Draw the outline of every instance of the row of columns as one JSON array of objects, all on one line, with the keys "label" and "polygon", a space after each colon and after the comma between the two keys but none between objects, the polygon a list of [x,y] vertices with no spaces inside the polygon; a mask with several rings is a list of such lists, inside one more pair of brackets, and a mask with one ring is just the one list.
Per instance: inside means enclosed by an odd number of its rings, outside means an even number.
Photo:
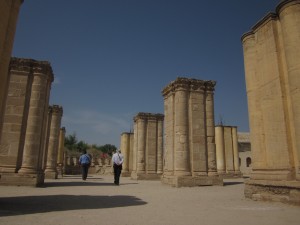
[{"label": "row of columns", "polygon": [[241,174],[239,164],[238,138],[237,135],[237,127],[233,126],[223,126],[219,125],[215,127],[215,134],[216,150],[217,166],[217,170],[219,174],[224,175],[229,175],[240,176]]},{"label": "row of columns", "polygon": [[162,160],[163,152],[163,121],[164,117],[162,114],[144,113],[140,112],[134,118],[133,150],[132,153],[132,168],[131,177],[134,179],[159,179],[162,173],[163,164]]},{"label": "row of columns", "polygon": [[[49,172],[54,171],[53,167],[55,167],[58,147],[58,135],[60,128],[62,113],[62,107],[55,105],[49,107],[49,100],[51,84],[53,81],[53,74],[52,69],[49,63],[45,61],[39,61],[28,59],[12,58],[9,71],[10,79],[8,87],[8,95],[6,104],[4,120],[0,144],[0,162],[1,178],[0,183],[4,183],[11,182],[15,184],[26,185],[41,185],[44,181],[44,170],[46,167]],[[56,178],[55,174],[52,178]]]}]

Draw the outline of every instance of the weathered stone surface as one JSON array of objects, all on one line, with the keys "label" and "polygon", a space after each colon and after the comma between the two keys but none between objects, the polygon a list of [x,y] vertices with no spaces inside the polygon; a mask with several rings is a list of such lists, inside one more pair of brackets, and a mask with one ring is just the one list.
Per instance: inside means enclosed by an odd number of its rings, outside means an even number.
[{"label": "weathered stone surface", "polygon": [[[8,85],[9,79],[9,64],[13,46],[15,32],[16,30],[18,16],[20,7],[23,1],[21,0],[0,0],[0,81],[1,79],[0,86],[0,132],[2,129],[3,122],[5,110],[5,104],[7,96]],[[0,133],[0,141],[1,139],[1,131]]]},{"label": "weathered stone surface", "polygon": [[133,164],[131,174],[132,179],[147,179],[151,180],[155,179],[159,179],[162,173],[163,141],[162,133],[164,116],[163,114],[143,113],[141,112],[134,117],[134,131],[133,138],[134,142],[133,147]]},{"label": "weathered stone surface", "polygon": [[[2,136],[0,144],[0,148],[2,153],[0,157],[0,162],[6,161],[6,163],[0,163],[1,172],[4,173],[8,180],[15,184],[20,180],[20,185],[23,185],[28,177],[28,185],[39,185],[43,182],[44,176],[42,168],[43,160],[45,136],[47,112],[50,92],[50,87],[53,80],[53,75],[51,67],[48,62],[29,59],[11,58],[9,74],[11,78],[8,88],[8,94],[4,119],[4,125],[2,131]],[[7,183],[1,175],[0,184]],[[11,180],[18,179],[15,181]]]},{"label": "weathered stone surface", "polygon": [[[274,181],[295,181],[300,182],[300,138],[300,91],[300,28],[299,24],[300,18],[300,0],[284,0],[276,7],[276,13],[270,13],[261,20],[253,27],[251,31],[243,35],[242,40],[244,51],[245,72],[246,80],[248,103],[250,127],[252,151],[252,167],[253,171],[250,177],[253,183],[247,185],[254,186],[259,193],[264,191],[256,186],[259,180]],[[270,191],[269,193],[273,197],[267,197],[260,193],[260,198],[274,200],[278,197],[276,191]]]},{"label": "weathered stone surface", "polygon": [[222,183],[222,178],[217,175],[216,161],[215,134],[214,127],[214,103],[213,94],[215,83],[214,81],[207,81],[185,78],[180,77],[165,87],[162,92],[164,99],[165,120],[164,121],[164,138],[165,143],[164,154],[164,164],[162,182],[178,187],[185,186],[212,185],[216,183]]}]

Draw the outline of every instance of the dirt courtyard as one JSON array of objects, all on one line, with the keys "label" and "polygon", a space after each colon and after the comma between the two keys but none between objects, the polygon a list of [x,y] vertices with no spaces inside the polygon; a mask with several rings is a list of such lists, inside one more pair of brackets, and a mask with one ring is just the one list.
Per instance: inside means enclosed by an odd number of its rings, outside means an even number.
[{"label": "dirt courtyard", "polygon": [[224,179],[225,186],[213,186],[174,188],[163,184],[159,181],[137,181],[122,177],[120,186],[113,185],[113,176],[90,175],[86,181],[82,181],[80,176],[68,176],[55,180],[45,180],[45,186],[40,188],[8,186],[0,186],[0,225],[80,225],[84,224],[95,225],[110,225],[196,225],[300,225],[300,207],[279,203],[253,201],[245,198],[243,194],[244,184],[242,179]]}]

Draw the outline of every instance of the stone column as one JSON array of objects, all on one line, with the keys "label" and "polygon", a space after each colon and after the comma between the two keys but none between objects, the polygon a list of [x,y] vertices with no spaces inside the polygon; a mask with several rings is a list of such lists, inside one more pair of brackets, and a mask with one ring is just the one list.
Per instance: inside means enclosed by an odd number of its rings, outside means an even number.
[{"label": "stone column", "polygon": [[132,172],[131,177],[134,179],[147,179],[151,180],[160,178],[161,171],[157,171],[158,166],[159,167],[158,163],[160,163],[160,168],[162,171],[162,129],[162,124],[164,116],[162,114],[142,113],[142,112],[137,114],[134,118],[135,123],[137,127],[136,142],[138,153],[136,157],[137,159],[138,165],[137,170]]},{"label": "stone column", "polygon": [[285,0],[280,2],[276,9],[277,13],[270,13],[263,18],[253,27],[251,31],[242,36],[242,40],[244,52],[245,69],[250,127],[252,156],[253,156],[251,178],[245,182],[245,196],[250,198],[291,202],[299,204],[300,189],[299,178],[299,148],[298,131],[300,126],[299,87],[300,67],[299,38],[300,30],[298,21],[300,17],[300,0]]},{"label": "stone column", "polygon": [[217,126],[215,127],[216,147],[216,153],[217,165],[217,169],[219,174],[225,174],[226,171],[225,170],[226,166],[225,161],[225,153],[224,136],[224,127],[222,126]]},{"label": "stone column", "polygon": [[205,103],[205,82],[201,80],[197,80],[190,83],[189,104],[189,139],[190,145],[189,143],[191,162],[191,170],[194,176],[207,176],[208,171],[207,168],[207,148],[206,144],[207,140],[206,129],[206,120],[205,122],[206,115],[204,101]]},{"label": "stone column", "polygon": [[174,144],[175,156],[174,154],[175,162],[175,171],[174,171],[177,176],[182,176],[191,175],[190,166],[189,160],[190,160],[189,154],[188,123],[188,84],[183,82],[176,86],[175,95],[175,105],[174,109],[175,113],[174,121],[175,135]]},{"label": "stone column", "polygon": [[46,165],[45,174],[46,178],[51,179],[57,179],[58,175],[57,168],[58,148],[59,144],[59,135],[61,124],[61,120],[63,112],[62,106],[54,105],[52,107],[52,115],[50,129],[49,141],[48,148],[47,161]]},{"label": "stone column", "polygon": [[7,99],[7,93],[9,81],[9,66],[13,45],[14,39],[17,23],[18,16],[21,4],[22,4],[23,0],[12,0],[8,1],[2,0],[0,2],[0,81],[1,79],[0,86],[0,141],[1,137],[5,107],[6,97]]},{"label": "stone column", "polygon": [[241,174],[240,169],[239,163],[239,159],[238,142],[237,131],[237,127],[232,127],[232,136],[233,150],[234,172],[235,175],[239,175]]},{"label": "stone column", "polygon": [[136,176],[137,170],[137,156],[138,140],[138,135],[137,131],[138,129],[136,121],[134,121],[134,132],[133,136],[134,136],[133,140],[133,144],[132,161],[132,175],[130,176],[134,177]]},{"label": "stone column", "polygon": [[146,128],[146,121],[142,118],[138,118],[137,121],[137,129],[138,135],[137,139],[138,143],[137,148],[137,173],[144,173],[145,171],[145,152],[146,144],[145,146],[146,131],[145,126]]},{"label": "stone column", "polygon": [[161,175],[163,171],[163,118],[158,118],[157,126],[157,169],[156,167],[157,174]]},{"label": "stone column", "polygon": [[122,172],[122,176],[129,176],[129,168],[130,150],[130,133],[125,132],[121,134],[121,140],[120,147],[122,154],[123,152],[124,159]]},{"label": "stone column", "polygon": [[63,176],[63,168],[65,164],[64,163],[65,159],[64,161],[64,146],[66,130],[65,127],[61,127],[63,128],[60,128],[59,137],[58,156],[57,160],[58,170],[57,168],[58,172],[58,175]]},{"label": "stone column", "polygon": [[[36,174],[38,177],[38,181],[42,171],[37,171],[39,165],[42,159],[40,156],[40,153],[43,149],[41,145],[42,130],[43,126],[43,122],[46,118],[45,105],[48,105],[47,99],[49,90],[49,85],[53,80],[53,75],[52,70],[48,62],[41,62],[41,67],[33,67],[33,79],[31,89],[31,96],[30,98],[28,115],[26,131],[24,147],[22,163],[21,169],[17,173],[24,174]],[[29,63],[35,64],[37,62],[33,61]]]},{"label": "stone column", "polygon": [[214,81],[206,81],[179,77],[163,89],[162,93],[164,97],[165,113],[165,132],[166,154],[165,158],[166,162],[162,177],[162,182],[176,187],[185,186],[216,185],[223,185],[222,178],[218,176],[216,168],[216,151],[215,146],[213,94],[215,83]]},{"label": "stone column", "polygon": [[224,139],[225,151],[226,169],[226,173],[230,175],[233,175],[234,173],[234,159],[233,148],[232,131],[232,127],[230,126],[224,126]]},{"label": "stone column", "polygon": [[213,94],[215,84],[217,84],[213,81],[211,81],[206,83],[206,117],[207,137],[207,143],[208,163],[208,175],[211,176],[217,176],[216,157],[215,134],[214,113],[214,92]]},{"label": "stone column", "polygon": [[289,115],[289,124],[288,124],[291,134],[291,144],[290,148],[291,150],[290,155],[294,155],[293,159],[296,172],[296,179],[300,181],[300,116],[300,91],[299,93],[300,81],[299,77],[300,75],[300,37],[300,28],[299,24],[300,18],[300,1],[295,0],[293,1],[285,1],[277,6],[277,13],[280,19],[282,35],[283,46],[286,59],[287,73],[287,81],[289,89],[287,94],[289,98],[287,103],[290,110],[288,111]]},{"label": "stone column", "polygon": [[174,92],[172,91],[166,90],[167,94],[164,97],[164,111],[165,115],[164,126],[165,131],[164,134],[165,142],[164,147],[163,166],[163,173],[168,176],[170,175],[174,175]]},{"label": "stone column", "polygon": [[129,138],[129,174],[130,172],[130,175],[133,170],[134,159],[132,158],[134,158],[133,154],[134,142],[134,133],[130,133]]}]

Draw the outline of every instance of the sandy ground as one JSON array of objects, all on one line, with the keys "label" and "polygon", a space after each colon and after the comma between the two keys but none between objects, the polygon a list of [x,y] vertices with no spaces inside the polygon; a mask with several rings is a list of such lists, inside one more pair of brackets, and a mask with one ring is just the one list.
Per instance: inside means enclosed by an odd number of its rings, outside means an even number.
[{"label": "sandy ground", "polygon": [[128,178],[121,177],[121,186],[112,185],[113,176],[106,176],[90,175],[87,181],[82,181],[80,176],[67,176],[62,179],[54,180],[46,180],[45,187],[39,188],[30,187],[0,186],[0,225],[7,225],[78,225],[87,224],[92,225],[96,224],[113,225],[117,224],[126,225],[223,225],[300,225],[300,207],[280,203],[264,202],[258,202],[244,198],[243,191],[244,187],[243,179],[225,180],[225,186],[213,186],[174,188],[163,184],[159,181],[135,181]]}]

